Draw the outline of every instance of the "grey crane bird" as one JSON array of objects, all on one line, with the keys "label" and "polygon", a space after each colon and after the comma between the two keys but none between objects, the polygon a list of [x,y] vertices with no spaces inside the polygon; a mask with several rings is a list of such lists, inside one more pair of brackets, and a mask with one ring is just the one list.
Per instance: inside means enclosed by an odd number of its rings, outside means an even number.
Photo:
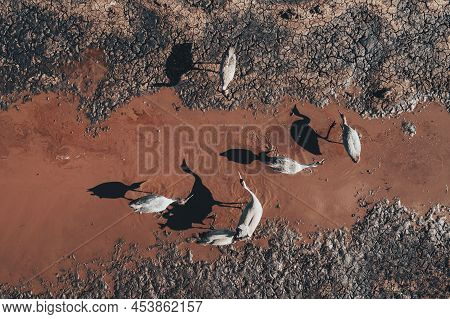
[{"label": "grey crane bird", "polygon": [[260,160],[274,171],[277,172],[291,175],[296,174],[303,170],[312,168],[320,166],[324,163],[324,159],[319,161],[307,164],[302,164],[290,158],[282,156],[273,156],[266,155],[271,152],[269,150],[268,152],[264,152],[259,155]]},{"label": "grey crane bird", "polygon": [[349,155],[353,161],[353,162],[358,163],[360,159],[361,149],[361,144],[359,135],[357,131],[348,125],[345,115],[339,112],[342,120],[342,124],[341,125],[342,129],[342,133],[343,143],[346,150]]},{"label": "grey crane bird", "polygon": [[231,244],[237,241],[250,238],[254,232],[260,221],[263,213],[262,205],[256,196],[247,186],[240,173],[239,174],[241,185],[250,193],[251,197],[250,201],[243,210],[237,227],[235,231],[226,229],[211,230],[207,232],[200,234],[200,237],[196,243],[214,245],[218,246]]},{"label": "grey crane bird", "polygon": [[155,213],[162,212],[166,210],[168,206],[175,204],[179,205],[183,205],[187,203],[187,202],[193,195],[190,196],[185,199],[174,199],[168,198],[164,196],[155,194],[150,194],[143,197],[130,201],[129,206],[134,209],[134,211],[140,214],[145,213]]},{"label": "grey crane bird", "polygon": [[228,95],[228,87],[231,81],[232,81],[235,74],[236,66],[236,61],[237,61],[234,47],[230,46],[227,50],[223,56],[221,63],[220,69],[221,91],[225,94],[223,95]]},{"label": "grey crane bird", "polygon": [[200,237],[197,241],[197,243],[202,244],[206,244],[218,246],[233,244],[236,232],[232,230],[224,229],[215,229],[201,234],[200,233]]},{"label": "grey crane bird", "polygon": [[248,187],[239,172],[240,181],[241,185],[249,192],[251,196],[251,200],[245,207],[242,212],[236,231],[235,235],[234,240],[240,240],[250,238],[254,232],[260,221],[263,213],[263,208],[259,200],[256,196]]}]

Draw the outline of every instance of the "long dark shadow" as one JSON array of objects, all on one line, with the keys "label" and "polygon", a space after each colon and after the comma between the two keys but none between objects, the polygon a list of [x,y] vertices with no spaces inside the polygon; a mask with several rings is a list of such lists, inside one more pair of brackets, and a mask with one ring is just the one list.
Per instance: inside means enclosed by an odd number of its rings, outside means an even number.
[{"label": "long dark shadow", "polygon": [[273,162],[276,158],[269,155],[272,151],[271,150],[265,151],[260,152],[259,154],[255,154],[251,151],[246,149],[230,149],[226,151],[219,154],[221,156],[226,157],[230,161],[241,164],[246,165],[250,164],[255,161],[258,161],[262,163],[267,164]]},{"label": "long dark shadow", "polygon": [[139,190],[138,189],[144,181],[134,183],[127,185],[121,182],[114,181],[112,182],[108,182],[102,183],[94,187],[87,189],[88,193],[90,191],[92,196],[96,196],[102,199],[118,199],[122,198],[124,199],[131,200],[125,196],[128,191],[140,192],[141,193],[147,193]]},{"label": "long dark shadow", "polygon": [[322,155],[319,144],[319,139],[321,139],[331,143],[336,143],[341,144],[341,143],[330,140],[329,136],[332,130],[336,123],[334,122],[331,124],[326,135],[324,136],[319,135],[310,125],[311,119],[305,115],[301,113],[295,105],[290,114],[302,118],[295,121],[291,124],[290,133],[293,140],[301,147],[312,154],[317,155]]},{"label": "long dark shadow", "polygon": [[188,42],[186,43],[175,44],[172,48],[171,52],[165,63],[165,73],[168,79],[168,83],[157,83],[153,85],[156,87],[172,87],[177,85],[180,81],[182,76],[187,73],[191,71],[204,71],[208,72],[219,73],[217,71],[199,67],[197,65],[208,64],[204,62],[196,62],[194,63],[193,59],[192,50],[193,44]]},{"label": "long dark shadow", "polygon": [[205,225],[204,221],[208,218],[212,218],[211,214],[213,206],[236,208],[241,208],[231,205],[239,203],[228,203],[215,200],[212,193],[207,186],[204,185],[200,176],[194,172],[189,168],[184,160],[181,167],[184,172],[193,176],[195,180],[189,196],[194,195],[185,205],[176,206],[162,215],[167,221],[159,224],[161,228],[167,227],[173,230],[185,230],[193,228],[193,224],[200,224]]},{"label": "long dark shadow", "polygon": [[183,43],[174,45],[170,54],[166,61],[165,70],[166,75],[169,80],[169,85],[173,86],[178,84],[180,80],[182,75],[190,71],[194,66],[192,52],[192,43]]},{"label": "long dark shadow", "polygon": [[225,157],[230,161],[241,164],[246,164],[244,165],[250,164],[255,161],[259,159],[259,156],[255,154],[251,151],[246,149],[230,149],[228,150],[223,152],[218,155]]}]

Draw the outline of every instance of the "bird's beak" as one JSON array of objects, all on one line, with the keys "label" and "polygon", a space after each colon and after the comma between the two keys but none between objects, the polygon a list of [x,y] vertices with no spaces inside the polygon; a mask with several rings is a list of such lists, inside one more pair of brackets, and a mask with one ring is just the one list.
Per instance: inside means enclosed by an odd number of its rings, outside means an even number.
[{"label": "bird's beak", "polygon": [[[346,124],[346,118],[344,114],[339,111],[338,111],[340,116],[342,120],[342,123],[345,124]],[[342,127],[342,124],[341,125]]]},{"label": "bird's beak", "polygon": [[178,201],[177,200],[178,205],[184,205],[195,195],[193,194],[188,197],[184,199],[182,199]]},{"label": "bird's beak", "polygon": [[243,178],[240,172],[238,171],[239,176],[240,180],[240,183],[243,184],[244,182]]}]

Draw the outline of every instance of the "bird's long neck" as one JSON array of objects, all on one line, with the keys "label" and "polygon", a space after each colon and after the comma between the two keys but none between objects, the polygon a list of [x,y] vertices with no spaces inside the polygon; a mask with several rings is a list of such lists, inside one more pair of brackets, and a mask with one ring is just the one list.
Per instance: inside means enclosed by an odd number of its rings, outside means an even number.
[{"label": "bird's long neck", "polygon": [[251,197],[251,202],[254,202],[258,200],[255,194],[248,188],[246,184],[244,184],[244,189],[245,189],[250,193]]},{"label": "bird's long neck", "polygon": [[313,168],[318,166],[319,164],[320,166],[320,162],[315,162],[307,164],[301,164],[297,162],[296,163],[293,174],[299,173],[300,172],[306,168]]},{"label": "bird's long neck", "polygon": [[347,121],[345,115],[341,113],[340,115],[342,120],[342,126],[347,126]]},{"label": "bird's long neck", "polygon": [[312,162],[314,163],[306,164],[307,166],[312,168],[317,167],[322,164],[320,163],[322,162]]}]

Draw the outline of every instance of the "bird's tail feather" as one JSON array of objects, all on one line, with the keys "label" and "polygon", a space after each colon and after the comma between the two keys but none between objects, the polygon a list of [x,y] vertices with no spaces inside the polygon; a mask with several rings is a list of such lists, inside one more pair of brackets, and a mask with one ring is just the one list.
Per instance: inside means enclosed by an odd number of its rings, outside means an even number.
[{"label": "bird's tail feather", "polygon": [[238,226],[236,233],[235,237],[234,235],[235,240],[240,240],[249,237],[249,233],[250,231],[248,226],[243,224],[242,224]]}]

